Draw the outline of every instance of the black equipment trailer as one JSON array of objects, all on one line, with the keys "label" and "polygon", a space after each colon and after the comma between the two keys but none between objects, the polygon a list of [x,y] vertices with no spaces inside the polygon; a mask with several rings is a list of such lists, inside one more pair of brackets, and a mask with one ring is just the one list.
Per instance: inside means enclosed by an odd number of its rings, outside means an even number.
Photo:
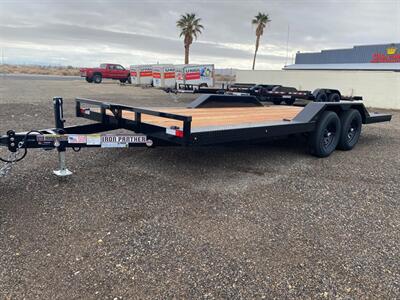
[{"label": "black equipment trailer", "polygon": [[[63,99],[58,97],[53,99],[55,122],[54,128],[17,133],[11,130],[5,135],[0,136],[0,145],[9,149],[9,158],[0,158],[5,164],[0,170],[0,177],[6,175],[14,164],[25,157],[28,149],[37,148],[48,150],[57,150],[59,155],[59,167],[54,173],[60,177],[72,174],[65,166],[65,152],[69,147],[78,152],[81,148],[92,147],[111,148],[169,146],[204,146],[231,143],[247,143],[296,134],[307,134],[312,155],[325,158],[336,149],[349,150],[356,144],[360,135],[362,124],[390,121],[391,115],[368,112],[362,103],[344,102],[312,102],[303,107],[297,106],[265,106],[253,96],[213,95],[201,95],[187,107],[159,108],[142,108],[78,98],[76,100],[76,116],[94,121],[93,124],[66,127],[63,115]],[[113,134],[108,132],[117,129],[131,130],[132,134]]]},{"label": "black equipment trailer", "polygon": [[166,92],[183,93],[212,94],[226,94],[244,96],[255,96],[260,102],[271,102],[276,105],[283,103],[287,105],[293,105],[296,100],[305,100],[317,102],[340,102],[341,100],[352,101],[358,101],[362,100],[362,96],[344,96],[338,89],[324,88],[318,88],[313,91],[303,90],[297,90],[296,88],[279,85],[271,84],[236,83],[227,86],[227,88],[223,87],[219,88],[211,87],[201,87],[203,86],[193,87],[192,85],[182,86],[175,90],[170,88],[165,89]]},{"label": "black equipment trailer", "polygon": [[234,84],[229,86],[226,93],[236,93],[252,95],[257,97],[261,101],[271,102],[277,105],[281,104],[283,102],[288,105],[292,105],[298,99],[319,102],[340,102],[341,100],[352,101],[358,101],[363,99],[359,96],[344,96],[338,89],[324,88],[318,88],[313,91],[303,90],[297,90],[296,88],[279,85],[265,84]]}]

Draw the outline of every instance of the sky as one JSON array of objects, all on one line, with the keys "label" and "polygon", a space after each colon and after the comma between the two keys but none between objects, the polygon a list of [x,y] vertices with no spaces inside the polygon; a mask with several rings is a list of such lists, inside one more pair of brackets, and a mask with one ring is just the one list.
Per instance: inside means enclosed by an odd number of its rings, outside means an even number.
[{"label": "sky", "polygon": [[0,46],[3,63],[87,66],[95,66],[103,62],[119,63],[123,65],[165,63],[183,63],[184,52],[183,41],[176,26],[176,20],[185,12],[195,13],[201,18],[204,30],[198,39],[192,44],[190,54],[190,63],[214,63],[217,68],[251,69],[255,43],[255,27],[251,23],[252,18],[259,12],[267,13],[272,20],[261,39],[256,65],[256,69],[280,69],[286,64],[291,64],[297,51],[306,52],[319,51],[323,49],[348,48],[356,45],[400,42],[400,0],[230,0],[109,0],[0,0]]}]

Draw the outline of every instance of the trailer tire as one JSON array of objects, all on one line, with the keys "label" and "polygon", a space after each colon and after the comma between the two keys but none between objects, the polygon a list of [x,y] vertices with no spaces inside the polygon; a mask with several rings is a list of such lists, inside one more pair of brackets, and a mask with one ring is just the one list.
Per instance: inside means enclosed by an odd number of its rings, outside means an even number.
[{"label": "trailer tire", "polygon": [[94,83],[98,84],[102,82],[102,75],[100,74],[95,74],[93,77],[93,79]]},{"label": "trailer tire", "polygon": [[258,101],[262,102],[266,102],[267,101],[267,97],[265,96],[258,95],[260,96],[255,95],[255,97],[256,97]]},{"label": "trailer tire", "polygon": [[330,155],[336,148],[339,142],[341,130],[341,124],[340,120],[338,116],[335,112],[331,111],[324,111],[320,117],[315,130],[311,134],[309,138],[309,142],[310,150],[311,154],[318,157],[326,157]]},{"label": "trailer tire", "polygon": [[339,94],[337,93],[334,93],[330,94],[328,98],[329,98],[329,102],[340,102],[340,98],[341,99]]},{"label": "trailer tire", "polygon": [[120,83],[126,83],[128,79],[120,79],[120,81],[119,79]]},{"label": "trailer tire", "polygon": [[286,105],[293,105],[295,103],[295,99],[293,98],[289,98],[291,99],[285,99],[284,101]]},{"label": "trailer tire", "polygon": [[87,77],[85,78],[88,83],[92,83],[93,81],[93,79],[91,78]]},{"label": "trailer tire", "polygon": [[280,105],[282,101],[283,100],[274,100],[272,101],[274,105]]},{"label": "trailer tire", "polygon": [[316,102],[328,102],[328,97],[326,93],[325,92],[322,92],[318,93],[318,94],[316,98]]},{"label": "trailer tire", "polygon": [[359,111],[355,109],[352,109],[345,111],[340,114],[340,118],[342,127],[339,142],[337,148],[341,150],[347,151],[353,149],[357,143],[359,139],[361,133],[362,125],[362,119],[361,115]]}]

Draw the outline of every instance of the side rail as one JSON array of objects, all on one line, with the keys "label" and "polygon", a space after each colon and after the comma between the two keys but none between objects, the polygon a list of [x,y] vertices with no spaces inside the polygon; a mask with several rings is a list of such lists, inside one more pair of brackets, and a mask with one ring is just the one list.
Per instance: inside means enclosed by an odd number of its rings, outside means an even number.
[{"label": "side rail", "polygon": [[[91,99],[77,98],[76,101],[76,116],[85,118],[97,121],[107,126],[110,125],[146,134],[153,135],[157,138],[162,140],[178,142],[180,144],[186,144],[190,141],[192,117],[165,112],[142,108],[138,108],[125,105],[103,102]],[[147,115],[174,120],[182,122],[182,127],[178,126],[173,126],[169,128],[162,127],[142,120],[142,115]],[[123,112],[134,112],[134,118],[124,118]]]}]

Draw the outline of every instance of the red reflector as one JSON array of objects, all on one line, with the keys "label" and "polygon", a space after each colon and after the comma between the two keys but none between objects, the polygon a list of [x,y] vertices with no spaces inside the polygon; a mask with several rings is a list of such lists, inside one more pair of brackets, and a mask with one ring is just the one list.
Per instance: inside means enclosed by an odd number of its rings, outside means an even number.
[{"label": "red reflector", "polygon": [[183,138],[184,135],[182,130],[176,130],[175,135],[178,137]]},{"label": "red reflector", "polygon": [[85,113],[85,109],[83,108],[81,108],[80,111],[80,113],[84,114]]}]

